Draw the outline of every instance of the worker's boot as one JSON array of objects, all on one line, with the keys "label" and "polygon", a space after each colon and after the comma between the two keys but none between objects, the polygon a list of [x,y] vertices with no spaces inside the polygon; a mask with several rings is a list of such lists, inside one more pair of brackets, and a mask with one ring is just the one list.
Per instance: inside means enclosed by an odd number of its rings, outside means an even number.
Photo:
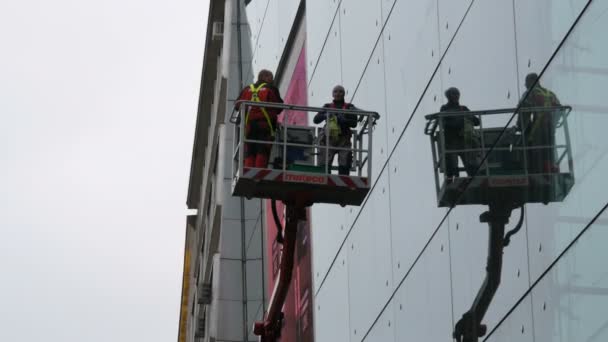
[{"label": "worker's boot", "polygon": [[244,167],[255,167],[256,161],[256,157],[255,155],[251,155],[244,158],[244,163],[243,161]]},{"label": "worker's boot", "polygon": [[268,166],[268,155],[264,154],[257,154],[255,158],[255,167],[260,168],[267,168]]}]

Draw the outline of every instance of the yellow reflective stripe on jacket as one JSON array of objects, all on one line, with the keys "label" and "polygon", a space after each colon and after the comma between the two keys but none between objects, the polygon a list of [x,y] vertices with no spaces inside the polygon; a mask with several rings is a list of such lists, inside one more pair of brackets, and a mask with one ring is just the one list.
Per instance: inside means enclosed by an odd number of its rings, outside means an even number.
[{"label": "yellow reflective stripe on jacket", "polygon": [[[254,84],[250,84],[250,89],[252,93],[252,98],[251,100],[255,102],[261,102],[258,95],[259,90],[265,86],[266,86],[266,83],[262,83],[256,88]],[[273,137],[274,135],[274,129],[269,115],[265,107],[260,107],[261,110],[264,115],[270,128],[271,134]],[[245,123],[246,126],[248,123],[249,113],[249,111],[246,116]]]},{"label": "yellow reflective stripe on jacket", "polygon": [[[540,120],[541,117],[546,120],[545,115],[552,123],[554,113],[551,111],[539,111],[534,115],[539,117],[535,119],[529,133],[532,137],[539,130],[541,125]],[[535,90],[539,93],[543,100],[542,107],[552,107],[554,104],[555,95],[547,89],[538,86]]]}]

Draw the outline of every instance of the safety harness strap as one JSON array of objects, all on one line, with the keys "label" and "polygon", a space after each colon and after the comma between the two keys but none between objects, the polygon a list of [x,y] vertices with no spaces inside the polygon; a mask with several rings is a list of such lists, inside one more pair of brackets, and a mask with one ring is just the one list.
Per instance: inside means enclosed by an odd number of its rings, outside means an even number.
[{"label": "safety harness strap", "polygon": [[[250,84],[250,90],[252,94],[252,98],[251,100],[255,102],[261,102],[261,101],[258,94],[260,89],[267,85],[265,84],[267,83],[262,83],[257,87],[256,88],[254,84]],[[271,136],[274,136],[275,132],[269,115],[265,107],[260,107],[261,110],[265,117],[270,128],[271,134]],[[249,124],[248,123],[249,116],[249,112],[247,112],[245,120],[245,125]]]}]

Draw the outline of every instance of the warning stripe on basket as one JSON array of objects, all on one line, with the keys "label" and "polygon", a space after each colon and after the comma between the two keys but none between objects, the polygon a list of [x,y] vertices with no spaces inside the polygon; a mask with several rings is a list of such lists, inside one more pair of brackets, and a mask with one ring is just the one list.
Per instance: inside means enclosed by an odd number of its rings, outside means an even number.
[{"label": "warning stripe on basket", "polygon": [[[368,188],[368,183],[367,178],[363,177],[336,175],[324,175],[295,172],[284,172],[281,170],[277,170],[261,168],[243,168],[243,178],[247,178],[251,179],[280,182],[294,182],[316,184],[326,184],[330,186],[354,188]],[[312,179],[309,183],[308,178]],[[321,177],[323,180],[321,183]]]}]

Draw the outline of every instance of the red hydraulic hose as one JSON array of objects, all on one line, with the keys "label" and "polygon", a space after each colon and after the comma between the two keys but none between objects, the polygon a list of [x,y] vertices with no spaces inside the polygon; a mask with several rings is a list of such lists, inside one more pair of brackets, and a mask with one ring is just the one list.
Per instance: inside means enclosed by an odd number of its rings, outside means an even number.
[{"label": "red hydraulic hose", "polygon": [[281,257],[278,279],[275,285],[267,313],[263,322],[256,322],[254,326],[254,334],[260,336],[260,342],[275,342],[280,336],[281,332],[283,315],[282,310],[290,285],[293,272],[297,229],[299,221],[306,219],[306,212],[305,207],[296,207],[288,204],[287,209],[286,225],[284,231],[284,239]]}]

